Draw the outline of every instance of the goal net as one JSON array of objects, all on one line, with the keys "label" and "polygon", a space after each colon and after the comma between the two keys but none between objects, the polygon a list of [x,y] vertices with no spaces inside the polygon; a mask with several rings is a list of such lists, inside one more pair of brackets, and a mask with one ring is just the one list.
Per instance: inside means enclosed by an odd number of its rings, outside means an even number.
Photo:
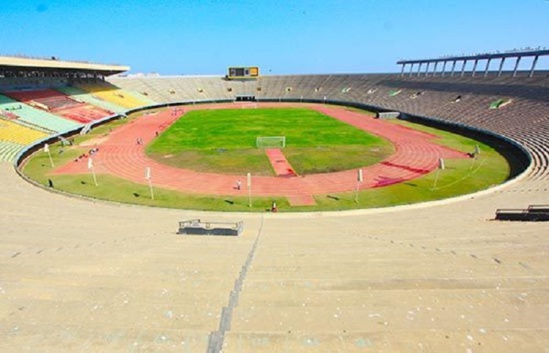
[{"label": "goal net", "polygon": [[259,148],[284,148],[286,143],[286,137],[284,136],[261,136],[256,138],[256,147]]}]

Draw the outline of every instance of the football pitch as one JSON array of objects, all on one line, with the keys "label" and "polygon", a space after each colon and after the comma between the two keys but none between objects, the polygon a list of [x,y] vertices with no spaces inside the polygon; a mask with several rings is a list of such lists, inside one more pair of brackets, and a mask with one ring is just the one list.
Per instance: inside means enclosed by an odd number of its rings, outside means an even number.
[{"label": "football pitch", "polygon": [[187,113],[164,132],[147,147],[147,154],[156,161],[176,167],[186,168],[202,172],[235,173],[251,172],[257,175],[273,175],[272,168],[263,149],[256,148],[256,139],[260,136],[285,136],[287,145],[282,151],[296,172],[301,175],[341,171],[376,164],[394,152],[393,146],[385,140],[313,110],[302,108],[265,108],[254,109],[198,110]]}]

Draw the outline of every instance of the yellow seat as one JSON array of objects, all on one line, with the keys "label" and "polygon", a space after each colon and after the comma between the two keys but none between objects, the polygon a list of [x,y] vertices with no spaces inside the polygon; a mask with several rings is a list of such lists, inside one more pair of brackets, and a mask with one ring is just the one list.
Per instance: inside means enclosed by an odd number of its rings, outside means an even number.
[{"label": "yellow seat", "polygon": [[43,138],[47,136],[46,133],[23,126],[8,120],[0,119],[0,140],[11,142],[23,145],[27,145],[35,141]]}]

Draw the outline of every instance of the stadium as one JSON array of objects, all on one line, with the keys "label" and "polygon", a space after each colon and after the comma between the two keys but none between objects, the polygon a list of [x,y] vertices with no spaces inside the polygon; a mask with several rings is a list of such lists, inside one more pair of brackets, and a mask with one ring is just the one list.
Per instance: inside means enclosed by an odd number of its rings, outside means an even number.
[{"label": "stadium", "polygon": [[[537,64],[549,55],[549,50],[529,48],[525,50],[397,61],[394,73],[263,74],[260,66],[229,67],[225,75],[131,75],[129,66],[22,56],[0,56],[0,266],[0,347],[3,352],[527,352],[543,352],[549,347],[548,222],[549,196],[549,72]],[[208,115],[228,110],[252,115],[268,109],[289,114],[289,110],[318,112],[355,128],[367,123],[369,131],[399,147],[369,163],[345,165],[335,172],[304,174],[290,156],[291,136],[267,146],[282,153],[266,161],[270,176],[256,170],[249,178],[242,166],[218,174],[220,159],[186,174],[171,174],[173,158],[148,150],[179,122],[187,123],[193,115],[206,124]],[[508,163],[485,172],[493,178],[457,194],[381,203],[383,189],[403,193],[401,187],[435,190],[461,176],[447,177],[461,168],[468,174],[479,169],[491,149]],[[217,224],[238,228],[238,236],[183,235],[182,227],[199,225],[206,230]],[[425,138],[440,131],[471,139],[463,149],[427,143]],[[321,135],[322,117],[314,115],[305,136]],[[290,162],[277,173],[276,164],[287,157]],[[164,189],[182,190],[181,201]],[[230,139],[238,138],[243,127],[235,126]],[[316,175],[333,175],[316,182]],[[272,212],[273,199],[280,208]],[[122,190],[130,196],[116,197]]]}]

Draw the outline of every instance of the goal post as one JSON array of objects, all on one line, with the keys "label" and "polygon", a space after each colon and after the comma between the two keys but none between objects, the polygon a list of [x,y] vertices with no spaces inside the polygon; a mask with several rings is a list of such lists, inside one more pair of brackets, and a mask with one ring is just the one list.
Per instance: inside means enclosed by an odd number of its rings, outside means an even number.
[{"label": "goal post", "polygon": [[284,136],[260,136],[256,138],[256,147],[259,148],[284,148],[286,145],[286,137]]}]

